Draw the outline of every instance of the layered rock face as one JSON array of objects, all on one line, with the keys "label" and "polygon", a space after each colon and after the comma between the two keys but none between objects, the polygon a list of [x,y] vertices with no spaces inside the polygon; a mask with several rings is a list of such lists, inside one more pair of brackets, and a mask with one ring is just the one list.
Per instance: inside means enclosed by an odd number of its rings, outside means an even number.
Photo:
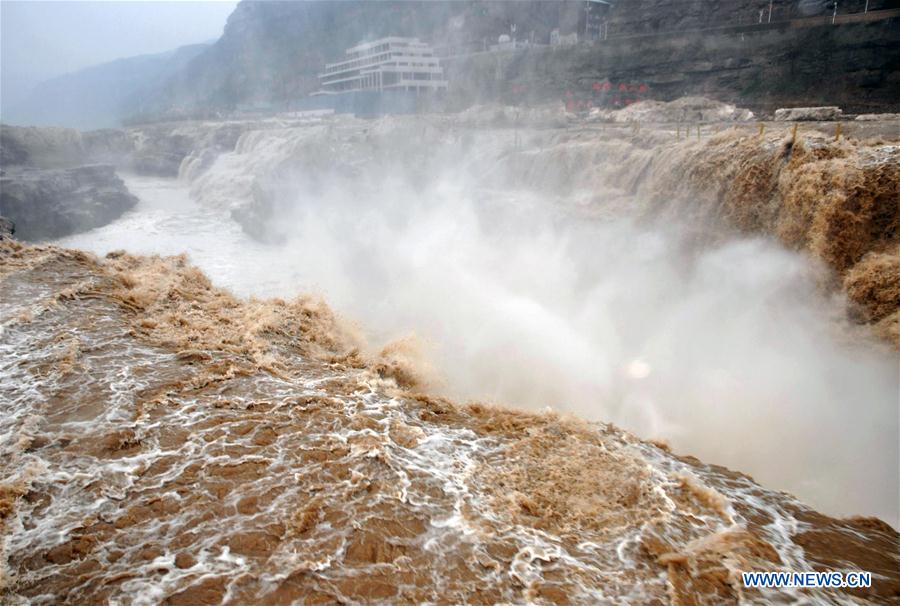
[{"label": "layered rock face", "polygon": [[[264,121],[244,121],[195,122],[165,123],[137,126],[126,129],[104,129],[87,131],[58,127],[20,127],[3,124],[0,130],[0,162],[4,167],[23,166],[42,168],[68,168],[92,163],[113,165],[120,169],[146,175],[177,176],[182,160],[196,149],[209,149],[219,152],[232,150],[241,133],[251,129],[264,127]],[[269,123],[270,128],[279,123]]]},{"label": "layered rock face", "polygon": [[0,128],[0,163],[4,168],[21,165],[42,168],[61,168],[93,163],[123,165],[133,152],[134,144],[131,137],[123,130],[109,129],[87,131],[58,127],[21,127],[4,124]]},{"label": "layered rock face", "polygon": [[15,233],[15,227],[14,223],[10,220],[4,217],[0,216],[0,240],[7,238],[11,236]]},{"label": "layered rock face", "polygon": [[125,131],[110,129],[83,132],[67,128],[17,127],[3,124],[0,130],[0,165],[2,169],[0,192],[0,213],[15,224],[15,236],[26,241],[61,237],[107,224],[135,205],[138,199],[130,193],[116,173],[116,168],[129,168],[135,147],[133,137]]},{"label": "layered rock face", "polygon": [[218,122],[192,122],[170,123],[136,126],[127,131],[133,142],[133,150],[127,166],[132,170],[140,174],[173,177],[178,175],[183,160],[195,150],[206,150],[207,154],[217,154],[233,150],[241,134],[249,130],[279,126],[279,121],[220,121]]},{"label": "layered rock face", "polygon": [[[462,107],[476,100],[499,99],[508,103],[565,99],[567,94],[593,99],[593,84],[608,81],[614,85],[645,86],[644,98],[668,101],[690,95],[702,95],[749,108],[758,113],[770,114],[780,107],[820,105],[837,105],[852,113],[896,111],[898,78],[897,63],[900,58],[900,17],[873,23],[861,23],[797,28],[786,22],[764,27],[746,26],[744,31],[669,32],[664,35],[614,39],[564,48],[534,48],[520,52],[484,53],[448,60],[446,66],[452,104]],[[625,94],[622,101],[634,96]]]},{"label": "layered rock face", "polygon": [[38,240],[59,237],[105,225],[136,205],[138,199],[129,193],[121,179],[116,175],[114,167],[109,165],[89,165],[74,168],[58,169],[17,168],[5,169],[0,180],[0,213],[15,223],[16,237],[25,240]]},{"label": "layered rock face", "polygon": [[642,101],[617,110],[595,108],[590,111],[590,119],[606,122],[631,123],[637,122],[646,123],[714,123],[748,121],[754,119],[754,113],[748,110],[702,97],[685,97],[670,102]]},{"label": "layered rock face", "polygon": [[841,118],[843,112],[840,108],[833,106],[825,106],[821,107],[811,107],[781,108],[775,111],[774,118],[777,121],[822,121],[837,120]]},{"label": "layered rock face", "polygon": [[[140,110],[145,117],[210,117],[220,111],[246,107],[283,108],[319,88],[318,75],[326,61],[333,61],[360,40],[393,35],[422,37],[446,56],[450,103],[456,110],[487,101],[515,102],[561,98],[566,91],[579,91],[599,80],[645,83],[649,88],[645,98],[670,100],[687,95],[707,95],[770,112],[783,105],[838,104],[852,111],[891,111],[896,105],[899,18],[867,23],[798,22],[803,18],[823,15],[827,10],[824,2],[705,0],[678,2],[643,0],[595,6],[586,14],[584,2],[313,2],[291,3],[241,2],[230,18],[223,35],[145,99]],[[510,34],[515,26],[514,38],[541,46],[525,51],[483,52],[503,34]],[[552,30],[592,41],[569,47],[548,47]],[[863,13],[865,2],[842,2],[839,14]],[[897,6],[894,0],[870,0],[869,11]],[[597,40],[600,26],[609,38]]]}]

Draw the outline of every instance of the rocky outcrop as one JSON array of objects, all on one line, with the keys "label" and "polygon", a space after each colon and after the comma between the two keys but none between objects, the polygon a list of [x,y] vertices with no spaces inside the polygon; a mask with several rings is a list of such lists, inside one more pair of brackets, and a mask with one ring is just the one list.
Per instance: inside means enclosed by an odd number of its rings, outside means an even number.
[{"label": "rocky outcrop", "polygon": [[15,224],[10,220],[4,217],[0,216],[0,240],[8,238],[15,234]]},{"label": "rocky outcrop", "polygon": [[106,129],[87,131],[58,127],[22,127],[7,125],[0,126],[0,167],[26,167],[46,169],[71,168],[92,164],[108,164],[122,170],[140,174],[168,177],[178,176],[183,161],[193,154],[192,163],[200,165],[211,162],[220,153],[233,150],[240,136],[247,131],[282,127],[296,122],[281,119],[253,120],[174,122],[133,126],[126,129]]},{"label": "rocky outcrop", "polygon": [[22,164],[26,164],[29,159],[29,151],[18,137],[10,136],[9,127],[0,124],[0,166],[6,166]]},{"label": "rocky outcrop", "polygon": [[119,166],[126,165],[133,150],[133,140],[125,131],[113,129],[82,131],[70,128],[54,127],[21,127],[3,124],[0,128],[0,164],[5,167],[19,165],[47,168],[64,168],[92,163],[111,164]]},{"label": "rocky outcrop", "polygon": [[199,122],[165,123],[132,127],[127,129],[106,129],[87,131],[58,127],[23,127],[4,125],[0,129],[0,164],[5,167],[22,166],[41,168],[70,168],[87,164],[111,164],[119,169],[147,175],[177,177],[182,160],[195,150],[232,150],[241,133],[251,128],[258,128],[261,124],[247,121],[236,122]]},{"label": "rocky outcrop", "polygon": [[138,199],[129,193],[121,179],[116,174],[116,168],[130,168],[134,147],[134,137],[123,130],[108,129],[82,132],[74,129],[57,127],[20,127],[3,125],[0,129],[0,164],[2,168],[0,179],[0,213],[15,223],[16,237],[25,240],[38,240],[61,237],[107,224],[135,205]]},{"label": "rocky outcrop", "polygon": [[900,113],[872,113],[868,114],[860,114],[855,117],[855,121],[866,122],[891,121],[900,121]]},{"label": "rocky outcrop", "polygon": [[24,240],[40,240],[60,237],[94,228],[111,222],[136,205],[138,199],[130,193],[111,165],[89,165],[74,168],[58,169],[18,168],[5,169],[0,180],[0,214],[14,222],[17,237]]},{"label": "rocky outcrop", "polygon": [[736,106],[701,97],[685,97],[671,102],[643,101],[618,110],[596,108],[590,112],[590,119],[606,122],[626,123],[631,122],[686,123],[710,123],[748,121],[754,118],[753,112]]},{"label": "rocky outcrop", "polygon": [[273,218],[272,204],[267,200],[255,199],[246,205],[230,210],[230,217],[239,224],[244,232],[258,241],[272,243],[283,241],[281,234],[275,233],[271,225]]},{"label": "rocky outcrop", "polygon": [[134,143],[134,149],[129,164],[130,169],[140,174],[170,177],[178,176],[184,160],[195,153],[197,157],[191,159],[204,163],[210,162],[220,153],[233,150],[242,134],[251,130],[278,128],[286,123],[279,120],[236,121],[192,121],[145,125],[132,127],[127,131]]},{"label": "rocky outcrop", "polygon": [[839,107],[833,106],[825,106],[821,107],[810,107],[780,108],[775,111],[774,116],[774,121],[828,121],[839,120],[842,116],[843,112]]},{"label": "rocky outcrop", "polygon": [[132,159],[131,165],[137,173],[168,177],[177,176],[182,161],[194,149],[193,140],[177,133],[173,133],[162,137],[146,139],[138,144],[138,148]]}]

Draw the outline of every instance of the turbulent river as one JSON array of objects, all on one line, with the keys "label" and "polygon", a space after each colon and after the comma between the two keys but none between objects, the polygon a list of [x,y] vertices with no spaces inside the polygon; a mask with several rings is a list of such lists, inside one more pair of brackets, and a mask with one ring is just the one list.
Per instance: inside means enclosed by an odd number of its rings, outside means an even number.
[{"label": "turbulent river", "polygon": [[794,492],[827,511],[842,514],[875,514],[898,521],[898,369],[895,356],[848,328],[833,329],[842,302],[829,300],[817,289],[818,272],[808,260],[763,239],[731,238],[709,244],[693,227],[673,222],[642,225],[627,219],[571,220],[566,213],[547,213],[533,196],[464,191],[442,186],[424,193],[430,198],[411,202],[406,188],[377,193],[361,203],[331,195],[321,204],[310,200],[288,216],[283,227],[291,236],[286,243],[265,246],[246,235],[226,211],[194,203],[186,184],[175,180],[128,176],[127,185],[142,200],[136,210],[109,226],[59,241],[60,245],[104,254],[119,249],[136,254],[187,255],[214,283],[241,296],[290,297],[303,293],[320,295],[346,318],[357,321],[374,348],[389,344],[437,390],[451,396],[540,409],[548,406],[589,419],[616,422],[646,438],[663,439],[681,451],[747,471],[766,484]]},{"label": "turbulent river", "polygon": [[[568,154],[595,154],[606,163],[591,177],[606,185],[622,140],[564,141],[554,150],[543,133],[513,160],[499,144],[509,133],[490,133],[479,157],[454,152],[450,169],[428,175],[355,161],[380,145],[367,123],[335,125],[246,132],[232,151],[184,160],[181,179],[124,176],[140,204],[110,225],[38,247],[0,241],[0,362],[3,553],[1,588],[11,603],[210,604],[218,603],[661,604],[888,602],[900,592],[896,526],[898,522],[898,365],[895,351],[848,318],[846,300],[814,257],[682,211],[646,216],[633,186],[591,186],[591,196],[547,194],[560,188],[539,172],[552,154],[555,176],[592,164]],[[740,582],[741,570],[871,570],[874,587],[855,591],[748,590]],[[268,244],[247,235],[233,213],[261,200],[276,201],[261,221]],[[505,162],[524,163],[528,188],[500,187],[489,175]],[[314,163],[321,151],[352,160],[332,174]],[[628,148],[634,175],[648,172],[644,150]],[[739,133],[723,135],[717,145],[747,145]],[[390,137],[414,139],[403,124],[390,126]],[[454,127],[438,134],[464,146]],[[352,140],[354,155],[333,142]]]},{"label": "turbulent river", "polygon": [[245,234],[237,223],[231,220],[227,211],[205,208],[193,201],[187,185],[175,179],[125,175],[126,186],[141,200],[136,209],[120,219],[105,227],[59,240],[59,245],[105,254],[114,250],[124,250],[136,254],[176,255],[185,252],[218,284],[243,296],[288,296],[302,293],[308,279],[295,264],[273,262],[277,257],[269,247],[256,242]]}]

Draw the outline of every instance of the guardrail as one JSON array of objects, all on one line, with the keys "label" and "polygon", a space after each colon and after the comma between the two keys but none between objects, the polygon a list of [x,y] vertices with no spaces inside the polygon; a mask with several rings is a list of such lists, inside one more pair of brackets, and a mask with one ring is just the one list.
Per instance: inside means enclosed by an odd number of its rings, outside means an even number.
[{"label": "guardrail", "polygon": [[863,22],[871,22],[900,17],[900,9],[886,9],[881,10],[841,15],[825,15],[813,17],[806,17],[767,22],[719,26],[689,30],[671,30],[650,33],[611,35],[602,40],[593,40],[594,44],[601,44],[610,41],[641,38],[670,37],[701,34],[706,33],[751,33],[788,28],[794,28],[815,27],[825,25],[838,25]]},{"label": "guardrail", "polygon": [[[873,22],[900,17],[900,9],[882,9],[865,12],[840,15],[825,15],[813,17],[804,17],[766,22],[719,26],[686,30],[671,30],[643,33],[619,34],[612,33],[603,38],[589,41],[593,45],[603,44],[613,41],[698,35],[708,33],[733,34],[744,33],[753,33],[790,28],[798,28]],[[536,44],[525,48],[488,50],[474,50],[452,54],[455,49],[477,46],[481,43],[472,44],[455,47],[443,47],[439,55],[436,49],[436,55],[442,60],[453,59],[475,55],[497,52],[520,52],[529,48],[548,48],[548,46]],[[571,46],[561,46],[558,48],[571,48]]]}]

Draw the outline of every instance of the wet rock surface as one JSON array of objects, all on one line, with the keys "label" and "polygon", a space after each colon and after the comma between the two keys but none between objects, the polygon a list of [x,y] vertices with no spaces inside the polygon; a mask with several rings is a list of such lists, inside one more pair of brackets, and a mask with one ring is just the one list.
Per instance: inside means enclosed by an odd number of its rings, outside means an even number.
[{"label": "wet rock surface", "polygon": [[868,114],[860,114],[855,117],[855,121],[866,122],[889,121],[896,121],[900,122],[900,113],[870,113]]},{"label": "wet rock surface", "polygon": [[774,121],[827,121],[840,119],[843,114],[842,110],[838,107],[834,106],[824,106],[820,107],[806,107],[780,108],[775,111],[774,116]]},{"label": "wet rock surface", "polygon": [[63,169],[48,169],[17,167],[5,168],[0,179],[0,212],[15,223],[17,237],[24,240],[39,240],[64,236],[107,224],[137,204],[137,198],[129,193],[121,179],[116,175],[114,167],[109,165],[90,165]]},{"label": "wet rock surface", "polygon": [[39,168],[68,168],[90,164],[109,164],[123,167],[134,148],[131,138],[124,130],[108,129],[81,131],[71,128],[53,127],[14,126],[3,124],[0,128],[0,164],[5,168],[13,166],[27,166]]},{"label": "wet rock surface", "polygon": [[[215,288],[181,258],[142,258],[116,253],[102,261],[80,252],[0,243],[0,286],[11,295],[0,300],[1,485],[6,597],[36,603],[336,603],[409,603],[660,604],[865,600],[888,604],[900,589],[896,531],[876,519],[839,520],[820,515],[787,494],[768,491],[744,475],[673,454],[611,426],[478,404],[460,405],[406,389],[354,352],[352,341],[327,309],[308,300],[242,302]],[[873,588],[841,591],[748,590],[741,587],[740,570],[862,569],[873,572]]]},{"label": "wet rock surface", "polygon": [[754,119],[754,114],[746,109],[702,97],[686,97],[669,102],[642,101],[619,110],[595,109],[590,112],[590,119],[608,122],[636,122],[651,123],[655,122],[672,123],[712,123],[748,121]]},{"label": "wet rock surface", "polygon": [[14,235],[15,231],[15,224],[10,220],[4,217],[0,216],[0,239],[5,239],[10,237]]}]

